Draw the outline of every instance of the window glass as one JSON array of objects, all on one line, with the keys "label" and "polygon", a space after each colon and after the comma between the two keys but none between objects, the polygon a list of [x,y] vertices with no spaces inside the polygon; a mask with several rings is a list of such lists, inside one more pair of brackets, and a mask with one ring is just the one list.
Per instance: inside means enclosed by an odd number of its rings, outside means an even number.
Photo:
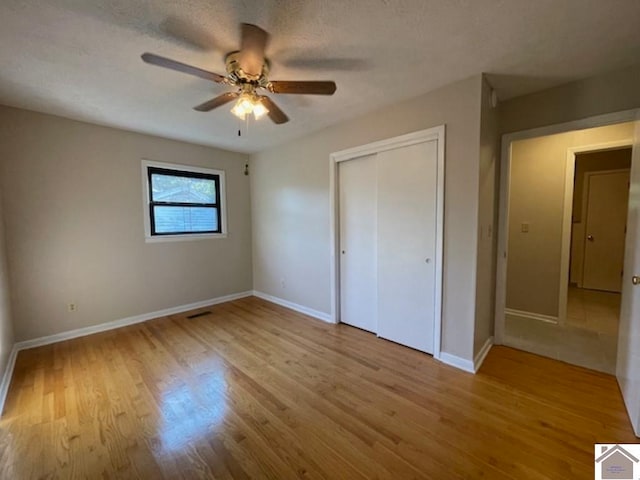
[{"label": "window glass", "polygon": [[193,171],[186,167],[173,169],[173,165],[162,166],[158,164],[144,161],[143,165],[145,169],[148,194],[147,204],[148,210],[148,220],[146,228],[147,237],[160,236],[187,236],[191,234],[216,234],[223,233],[223,229],[221,212],[223,207],[220,203],[221,191],[221,182],[224,177],[224,172],[193,167]]}]

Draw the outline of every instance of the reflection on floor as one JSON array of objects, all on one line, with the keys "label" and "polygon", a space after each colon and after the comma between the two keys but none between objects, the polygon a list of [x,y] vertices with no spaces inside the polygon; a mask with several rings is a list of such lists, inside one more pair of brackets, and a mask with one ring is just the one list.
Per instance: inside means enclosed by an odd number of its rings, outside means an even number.
[{"label": "reflection on floor", "polygon": [[608,373],[615,374],[617,347],[618,324],[621,294],[581,289],[570,287],[568,297],[567,325],[561,326],[532,319],[507,315],[505,322],[505,344],[516,348],[588,368]]}]

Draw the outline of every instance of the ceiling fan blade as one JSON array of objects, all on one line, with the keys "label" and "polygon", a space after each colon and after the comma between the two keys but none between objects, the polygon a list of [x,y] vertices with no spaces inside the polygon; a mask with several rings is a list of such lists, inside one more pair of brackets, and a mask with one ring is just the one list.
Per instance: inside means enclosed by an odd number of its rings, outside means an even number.
[{"label": "ceiling fan blade", "polygon": [[239,96],[239,92],[228,92],[220,95],[193,108],[195,110],[203,112],[207,112],[212,110],[218,107],[234,100]]},{"label": "ceiling fan blade", "polygon": [[225,77],[215,73],[211,72],[192,66],[150,53],[144,53],[141,57],[144,62],[154,65],[170,69],[195,76],[218,83],[224,82]]},{"label": "ceiling fan blade", "polygon": [[337,88],[335,82],[331,81],[271,81],[267,86],[268,90],[277,94],[304,94],[327,95],[333,95]]},{"label": "ceiling fan blade", "polygon": [[241,69],[247,74],[253,76],[260,76],[264,62],[265,52],[266,47],[269,37],[268,33],[256,25],[242,23],[241,26],[241,48],[239,58],[239,64]]},{"label": "ceiling fan blade", "polygon": [[282,124],[288,122],[289,118],[287,116],[269,97],[265,96],[260,97],[261,102],[268,110],[268,115],[273,122],[277,124]]}]

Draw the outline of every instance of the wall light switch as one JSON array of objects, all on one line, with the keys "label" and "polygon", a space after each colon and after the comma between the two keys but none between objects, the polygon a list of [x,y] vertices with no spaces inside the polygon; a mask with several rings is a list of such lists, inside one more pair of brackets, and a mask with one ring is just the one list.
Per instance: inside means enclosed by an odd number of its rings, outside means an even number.
[{"label": "wall light switch", "polygon": [[522,223],[521,226],[521,232],[524,233],[528,233],[529,231],[529,223]]}]

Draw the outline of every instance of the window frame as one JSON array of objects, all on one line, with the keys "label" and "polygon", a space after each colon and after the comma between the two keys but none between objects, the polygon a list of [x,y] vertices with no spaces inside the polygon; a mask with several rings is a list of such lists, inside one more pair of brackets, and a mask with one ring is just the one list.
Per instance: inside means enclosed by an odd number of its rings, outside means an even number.
[{"label": "window frame", "polygon": [[[150,242],[176,241],[219,238],[226,238],[227,234],[225,185],[225,172],[221,170],[193,166],[152,161],[142,159],[142,172],[144,219],[145,241]],[[216,184],[216,204],[177,202],[153,202],[151,195],[151,174],[156,173],[164,173],[189,178],[205,178],[214,180]],[[155,232],[153,206],[204,206],[218,209],[219,225],[219,231],[203,232],[182,232],[160,233]]]}]

